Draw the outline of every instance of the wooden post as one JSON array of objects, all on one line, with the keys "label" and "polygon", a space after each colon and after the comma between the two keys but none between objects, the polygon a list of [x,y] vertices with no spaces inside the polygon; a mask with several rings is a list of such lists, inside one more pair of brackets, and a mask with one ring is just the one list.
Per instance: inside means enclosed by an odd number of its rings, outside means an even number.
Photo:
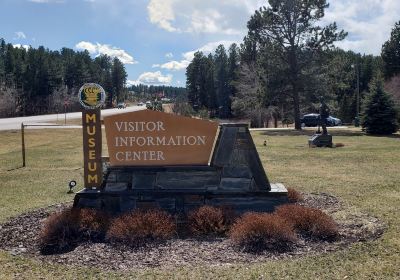
[{"label": "wooden post", "polygon": [[66,113],[67,109],[67,105],[65,103],[64,105],[64,125],[66,125],[67,118]]},{"label": "wooden post", "polygon": [[21,123],[21,130],[22,146],[22,160],[23,164],[22,167],[25,167],[26,166],[25,155],[25,148],[24,133],[24,125],[25,124]]},{"label": "wooden post", "polygon": [[102,152],[101,112],[99,108],[94,109],[84,109],[82,112],[83,145],[84,161],[84,185],[86,189],[99,189],[102,184],[103,175],[102,168],[101,152]]}]

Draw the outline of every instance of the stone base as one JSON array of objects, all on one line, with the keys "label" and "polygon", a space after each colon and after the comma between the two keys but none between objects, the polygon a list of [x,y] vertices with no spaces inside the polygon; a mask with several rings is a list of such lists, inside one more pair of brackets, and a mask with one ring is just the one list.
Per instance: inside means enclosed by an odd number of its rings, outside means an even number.
[{"label": "stone base", "polygon": [[74,202],[74,207],[87,208],[93,208],[105,211],[115,215],[136,209],[144,209],[160,208],[172,214],[186,214],[190,211],[204,205],[224,206],[229,207],[239,214],[250,211],[267,212],[272,212],[276,206],[283,204],[288,203],[287,191],[283,184],[271,184],[271,191],[235,191],[213,190],[187,190],[179,189],[157,190],[148,190],[144,189],[138,190],[113,191],[83,190],[76,194]]},{"label": "stone base", "polygon": [[332,135],[328,134],[314,134],[308,141],[308,143],[310,147],[314,146],[319,147],[331,147],[333,146],[332,139]]},{"label": "stone base", "polygon": [[103,183],[99,190],[84,190],[76,194],[73,207],[89,207],[103,210],[116,214],[138,209],[160,208],[174,214],[184,214],[195,208],[205,205],[225,206],[230,207],[238,212],[255,211],[269,212],[273,211],[275,206],[288,202],[286,187],[281,184],[270,184],[249,131],[247,124],[222,124],[217,138],[214,151],[209,165],[201,166],[126,166],[122,167],[112,166],[108,167],[104,175]]}]

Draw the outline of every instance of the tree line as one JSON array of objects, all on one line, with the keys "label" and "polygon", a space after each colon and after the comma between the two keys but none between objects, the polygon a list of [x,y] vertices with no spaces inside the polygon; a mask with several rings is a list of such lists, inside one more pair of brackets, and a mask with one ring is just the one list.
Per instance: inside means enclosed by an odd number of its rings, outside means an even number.
[{"label": "tree line", "polygon": [[200,51],[196,52],[192,61],[186,69],[187,83],[188,101],[196,111],[200,109],[206,109],[210,111],[211,116],[216,116],[222,118],[228,118],[232,116],[231,101],[231,97],[235,95],[235,88],[232,83],[236,78],[236,74],[239,64],[239,49],[236,44],[232,44],[227,51],[223,45],[218,46],[214,54],[210,54],[206,56]]},{"label": "tree line", "polygon": [[200,52],[196,53],[186,72],[189,102],[196,111],[203,108],[220,117],[245,117],[250,119],[253,126],[262,126],[264,122],[272,121],[286,123],[294,123],[297,129],[301,128],[300,118],[302,114],[317,112],[319,104],[318,97],[323,95],[328,102],[333,114],[348,123],[360,116],[361,104],[371,90],[370,86],[372,79],[383,72],[386,78],[400,71],[400,24],[396,24],[396,31],[392,32],[392,39],[385,43],[382,50],[382,56],[363,55],[335,47],[334,43],[342,40],[347,36],[346,32],[337,28],[336,23],[332,23],[325,26],[318,26],[328,5],[325,0],[285,0],[281,1],[269,0],[269,6],[260,8],[251,17],[247,24],[248,32],[240,46],[232,45],[227,53],[221,44],[214,53],[207,56]]},{"label": "tree line", "polygon": [[137,85],[132,85],[128,87],[128,91],[133,92],[136,98],[141,99],[139,100],[150,99],[148,100],[163,97],[173,99],[175,99],[181,96],[185,96],[186,94],[186,88],[182,87],[169,86],[163,85],[155,86],[157,85],[149,85],[139,84]]},{"label": "tree line", "polygon": [[68,111],[80,109],[77,99],[77,92],[82,85],[87,82],[100,83],[107,93],[106,107],[110,107],[116,102],[125,98],[127,92],[126,87],[127,74],[121,61],[117,58],[112,58],[106,55],[102,55],[92,59],[88,51],[77,51],[67,48],[63,48],[59,51],[52,51],[41,46],[37,48],[30,48],[16,47],[0,38],[0,117],[9,117],[31,115],[63,111],[66,104]]}]

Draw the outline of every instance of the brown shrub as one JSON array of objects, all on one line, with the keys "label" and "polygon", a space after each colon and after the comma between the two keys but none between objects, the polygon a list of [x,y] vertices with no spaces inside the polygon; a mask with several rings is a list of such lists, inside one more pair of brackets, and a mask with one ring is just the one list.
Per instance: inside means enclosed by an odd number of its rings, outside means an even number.
[{"label": "brown shrub", "polygon": [[249,212],[240,217],[233,225],[228,235],[234,244],[243,248],[248,251],[255,251],[255,252],[264,250],[283,251],[288,249],[297,239],[294,230],[290,224],[279,216],[274,214],[260,213]]},{"label": "brown shrub", "polygon": [[132,247],[136,247],[146,245],[146,243],[163,241],[173,237],[176,232],[176,224],[171,215],[163,211],[157,210],[150,210],[146,212],[138,210],[136,210],[130,213],[125,214],[115,219],[111,224],[106,237],[110,242],[124,244]]},{"label": "brown shrub", "polygon": [[74,247],[79,239],[79,210],[75,209],[67,209],[59,213],[55,213],[48,217],[43,227],[39,237],[39,247],[42,253],[48,254],[66,251]]},{"label": "brown shrub", "polygon": [[230,226],[233,222],[234,217],[234,213],[232,209],[227,207],[217,207],[206,205],[193,211],[188,214],[188,219],[189,229],[191,233],[197,236],[218,235],[223,235],[228,231]]},{"label": "brown shrub", "polygon": [[276,209],[275,213],[280,216],[291,224],[296,231],[304,236],[309,237],[316,239],[328,240],[332,240],[338,237],[338,228],[336,224],[332,218],[320,210],[314,208],[310,208],[298,205],[291,205],[289,204],[280,206]]},{"label": "brown shrub", "polygon": [[45,222],[39,237],[39,246],[42,252],[46,254],[61,252],[68,250],[72,248],[81,241],[87,240],[96,241],[103,240],[110,222],[110,217],[106,214],[100,211],[93,209],[81,208],[83,209],[73,208],[71,209],[67,209],[61,212],[52,214]]},{"label": "brown shrub", "polygon": [[104,239],[106,233],[110,225],[111,221],[111,217],[106,213],[95,209],[83,208],[79,212],[79,230],[82,235],[92,241],[98,241]]},{"label": "brown shrub", "polygon": [[289,202],[294,203],[299,202],[304,200],[304,199],[300,192],[299,192],[293,188],[289,187],[287,188],[288,194],[288,198]]}]

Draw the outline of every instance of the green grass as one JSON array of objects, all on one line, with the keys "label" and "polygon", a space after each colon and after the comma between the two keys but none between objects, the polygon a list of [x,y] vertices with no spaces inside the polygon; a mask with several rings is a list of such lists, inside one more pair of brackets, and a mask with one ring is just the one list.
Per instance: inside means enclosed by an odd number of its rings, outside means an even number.
[{"label": "green grass", "polygon": [[[294,279],[400,279],[400,137],[377,137],[365,136],[352,130],[345,131],[332,131],[335,143],[344,143],[344,147],[332,149],[326,148],[308,148],[307,143],[308,136],[301,133],[284,131],[263,133],[255,132],[253,136],[269,178],[271,182],[280,182],[304,192],[327,192],[339,197],[344,203],[358,211],[362,211],[378,217],[389,226],[381,239],[355,244],[346,249],[331,253],[253,264],[242,264],[219,267],[183,267],[172,270],[154,269],[136,270],[129,272],[106,272],[93,269],[44,264],[32,259],[12,256],[5,252],[0,252],[0,279],[84,279],[91,278],[102,279],[125,278],[152,279],[156,278],[167,279]],[[31,209],[72,200],[73,196],[66,194],[68,181],[75,178],[82,187],[82,168],[81,135],[80,130],[52,130],[30,130],[26,132],[27,150],[27,168],[14,169],[21,165],[20,144],[20,133],[0,132],[0,222]],[[267,140],[267,147],[261,145]]]}]

